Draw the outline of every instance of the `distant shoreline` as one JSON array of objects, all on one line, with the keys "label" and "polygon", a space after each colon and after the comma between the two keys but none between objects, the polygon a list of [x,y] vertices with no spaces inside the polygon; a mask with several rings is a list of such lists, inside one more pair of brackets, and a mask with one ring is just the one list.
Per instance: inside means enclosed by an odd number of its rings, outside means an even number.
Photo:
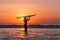
[{"label": "distant shoreline", "polygon": [[[60,28],[60,25],[28,25],[28,28]],[[24,26],[22,25],[0,25],[0,28],[24,28]]]}]

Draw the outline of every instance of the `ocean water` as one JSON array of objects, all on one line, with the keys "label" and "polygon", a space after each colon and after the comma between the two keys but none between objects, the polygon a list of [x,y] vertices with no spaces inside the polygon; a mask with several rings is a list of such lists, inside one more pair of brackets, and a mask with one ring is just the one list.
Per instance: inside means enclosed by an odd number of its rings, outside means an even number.
[{"label": "ocean water", "polygon": [[60,40],[60,28],[28,28],[28,33],[26,34],[25,35],[24,28],[0,28],[0,40]]}]

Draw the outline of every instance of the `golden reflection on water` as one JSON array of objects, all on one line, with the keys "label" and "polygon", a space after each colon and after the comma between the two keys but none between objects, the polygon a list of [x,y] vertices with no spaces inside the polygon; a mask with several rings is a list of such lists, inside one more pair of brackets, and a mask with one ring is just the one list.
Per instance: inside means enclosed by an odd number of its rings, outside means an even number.
[{"label": "golden reflection on water", "polygon": [[15,38],[25,38],[26,37],[24,33],[22,35],[22,32],[19,36],[15,36]]},{"label": "golden reflection on water", "polygon": [[18,30],[26,30],[23,28],[18,28]]},{"label": "golden reflection on water", "polygon": [[32,38],[36,39],[40,39],[38,40],[47,38],[48,40],[51,39],[52,36],[52,39],[57,38],[57,39],[60,38],[60,30],[59,32],[60,29],[56,29],[46,28],[28,28],[28,34],[26,35],[24,31],[26,29],[22,28],[0,28],[0,38],[14,38],[12,39],[17,38],[19,38],[15,40],[28,38],[34,40]]},{"label": "golden reflection on water", "polygon": [[[16,38],[26,38],[25,29],[23,28],[20,28],[16,29],[17,36],[14,37]],[[19,31],[20,31],[20,32],[19,33]]]},{"label": "golden reflection on water", "polygon": [[[5,38],[7,36],[10,38],[12,37],[13,38],[26,38],[26,35],[24,31],[26,29],[22,28],[1,28],[0,31],[0,35],[2,35],[0,38]],[[6,34],[7,34],[7,35],[6,35]]]}]

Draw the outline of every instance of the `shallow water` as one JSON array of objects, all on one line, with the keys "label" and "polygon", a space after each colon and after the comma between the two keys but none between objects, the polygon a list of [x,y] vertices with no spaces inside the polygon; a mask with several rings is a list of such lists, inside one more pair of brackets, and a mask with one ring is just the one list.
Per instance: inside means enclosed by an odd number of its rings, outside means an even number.
[{"label": "shallow water", "polygon": [[0,28],[0,40],[60,40],[60,28],[28,28],[28,34],[26,35],[24,31],[24,28]]}]

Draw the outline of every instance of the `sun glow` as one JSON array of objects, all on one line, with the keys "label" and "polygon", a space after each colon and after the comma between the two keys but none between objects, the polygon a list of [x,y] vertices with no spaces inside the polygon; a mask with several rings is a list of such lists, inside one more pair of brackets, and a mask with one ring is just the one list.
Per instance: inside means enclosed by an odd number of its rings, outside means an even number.
[{"label": "sun glow", "polygon": [[22,18],[21,16],[21,20],[24,20],[23,16]]}]

